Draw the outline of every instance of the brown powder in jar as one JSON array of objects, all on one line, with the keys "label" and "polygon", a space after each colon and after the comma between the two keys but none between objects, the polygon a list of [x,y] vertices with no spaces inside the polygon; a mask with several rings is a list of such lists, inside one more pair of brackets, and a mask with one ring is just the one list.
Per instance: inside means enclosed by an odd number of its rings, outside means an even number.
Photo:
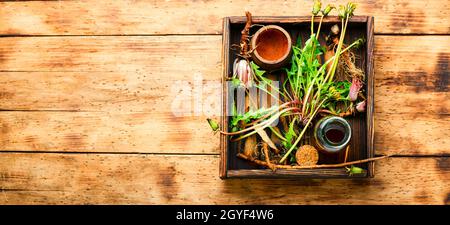
[{"label": "brown powder in jar", "polygon": [[256,41],[257,51],[260,56],[266,60],[272,61],[277,60],[283,57],[289,49],[288,48],[288,41],[285,35],[281,31],[272,29],[268,29],[260,34]]}]

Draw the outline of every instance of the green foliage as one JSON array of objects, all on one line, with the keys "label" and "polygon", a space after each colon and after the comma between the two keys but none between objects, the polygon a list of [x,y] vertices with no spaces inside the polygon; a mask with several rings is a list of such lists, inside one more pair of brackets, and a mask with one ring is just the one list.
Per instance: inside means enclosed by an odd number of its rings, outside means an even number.
[{"label": "green foliage", "polygon": [[349,2],[346,6],[342,5],[340,5],[338,11],[338,15],[340,19],[346,19],[352,17],[355,9],[356,9],[356,5],[355,3]]},{"label": "green foliage", "polygon": [[296,118],[294,118],[294,120],[289,124],[289,128],[285,135],[286,140],[282,142],[283,146],[287,149],[291,148],[292,146],[292,144],[295,138],[296,137],[298,136],[294,129],[295,123]]},{"label": "green foliage", "polygon": [[260,79],[264,79],[263,75],[265,74],[265,71],[261,69],[260,68],[259,66],[252,61],[250,62],[250,66],[254,73],[256,77]]},{"label": "green foliage", "polygon": [[213,131],[215,132],[220,129],[218,122],[212,119],[208,118],[207,121]]},{"label": "green foliage", "polygon": [[335,6],[331,4],[328,4],[324,9],[323,11],[322,9],[322,15],[324,16],[326,16],[333,10],[331,9],[335,9]]},{"label": "green foliage", "polygon": [[[318,40],[323,19],[336,7],[329,5],[322,9],[321,0],[315,0],[311,18],[311,36],[303,43],[300,36],[292,48],[291,64],[281,69],[286,73],[286,79],[280,88],[274,86],[271,79],[267,78],[268,73],[253,62],[249,62],[252,78],[255,82],[254,87],[272,96],[277,101],[284,103],[283,106],[274,106],[270,108],[262,108],[238,114],[235,105],[233,105],[230,126],[231,133],[247,128],[245,132],[234,133],[230,135],[242,135],[234,140],[241,140],[255,134],[260,129],[267,128],[268,124],[280,117],[286,116],[289,125],[288,130],[275,134],[281,139],[284,150],[284,155],[279,162],[281,163],[288,159],[291,163],[295,163],[295,151],[294,151],[314,118],[324,107],[335,114],[337,107],[352,105],[348,98],[351,84],[348,80],[336,82],[334,78],[340,55],[351,48],[360,46],[365,42],[362,38],[347,46],[343,44],[349,18],[353,15],[356,5],[352,3],[338,7],[338,14],[341,19],[341,31],[339,42],[335,48],[335,55],[324,62],[321,61],[322,56],[326,51],[326,46],[322,46]],[[321,15],[317,33],[314,27],[314,19],[321,11]],[[233,87],[242,86],[241,82],[237,79],[231,79]],[[357,168],[353,167],[348,169],[353,173],[361,172]],[[261,125],[262,121],[254,122],[264,118],[266,123]],[[216,127],[209,121],[213,131]],[[274,93],[280,94],[274,97]]]},{"label": "green foliage", "polygon": [[313,16],[314,15],[316,15],[320,12],[322,3],[321,2],[320,0],[315,0],[314,3],[312,11]]},{"label": "green foliage", "polygon": [[361,168],[357,167],[353,165],[352,164],[350,168],[346,167],[347,172],[349,175],[350,176],[357,174],[361,174],[365,172],[365,170]]},{"label": "green foliage", "polygon": [[[338,101],[342,101],[346,104],[349,89],[350,85],[344,82],[342,83],[334,81],[335,72],[339,61],[339,57],[343,50],[342,48],[349,17],[353,16],[356,5],[350,2],[345,6],[339,6],[338,13],[342,21],[342,30],[336,50],[332,60],[321,64],[319,60],[320,56],[325,52],[325,48],[321,46],[318,40],[321,24],[321,22],[316,35],[312,26],[314,25],[314,18],[319,12],[321,8],[321,2],[316,0],[312,11],[311,26],[311,36],[305,43],[303,48],[300,47],[299,40],[293,48],[293,54],[290,68],[285,68],[290,86],[291,91],[295,99],[301,101],[301,113],[299,113],[301,119],[305,124],[302,131],[286,153],[280,161],[283,162],[291,153],[299,142],[311,121],[315,116],[320,108],[328,108],[334,112]],[[332,6],[324,8],[323,15],[327,15],[332,8]],[[329,62],[332,62],[330,69],[326,72],[326,68]],[[359,40],[355,45],[362,44]]]},{"label": "green foliage", "polygon": [[232,86],[235,87],[235,88],[240,86],[241,85],[241,81],[239,79],[235,78],[231,79]]},{"label": "green foliage", "polygon": [[230,122],[230,126],[232,130],[239,130],[240,121],[241,122],[245,123],[250,123],[251,121],[259,119],[271,112],[275,109],[274,107],[268,108],[262,108],[253,111],[251,110],[243,114],[238,114],[236,111],[236,107],[233,107],[232,118]]},{"label": "green foliage", "polygon": [[315,85],[311,82],[315,83],[320,82],[320,79],[313,79],[318,74],[323,75],[324,71],[320,71],[321,65],[319,61],[319,57],[326,51],[325,47],[321,46],[315,35],[311,35],[309,39],[305,43],[304,47],[301,49],[301,39],[299,38],[295,46],[293,46],[293,53],[291,61],[292,62],[290,68],[286,68],[284,69],[287,74],[287,77],[290,84],[293,95],[298,99],[302,98],[310,85]]},{"label": "green foliage", "polygon": [[349,91],[350,91],[351,82],[347,81],[340,81],[338,82],[334,82],[328,83],[324,85],[325,87],[322,94],[332,101],[344,101],[348,100]]}]

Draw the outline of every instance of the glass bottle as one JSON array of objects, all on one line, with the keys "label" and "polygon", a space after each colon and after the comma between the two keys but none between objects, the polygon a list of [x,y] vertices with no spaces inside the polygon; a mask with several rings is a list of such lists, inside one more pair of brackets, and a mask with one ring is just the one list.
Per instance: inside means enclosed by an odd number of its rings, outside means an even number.
[{"label": "glass bottle", "polygon": [[316,146],[318,149],[327,153],[336,153],[340,151],[346,147],[350,140],[352,135],[351,127],[348,121],[341,117],[335,116],[328,116],[324,117],[317,122],[314,129],[314,138]]}]

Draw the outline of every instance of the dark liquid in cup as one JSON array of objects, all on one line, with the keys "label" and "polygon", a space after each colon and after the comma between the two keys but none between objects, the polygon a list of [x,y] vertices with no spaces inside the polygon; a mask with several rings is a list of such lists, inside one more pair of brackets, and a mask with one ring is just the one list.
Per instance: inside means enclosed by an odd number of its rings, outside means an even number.
[{"label": "dark liquid in cup", "polygon": [[337,143],[341,142],[344,138],[345,137],[345,133],[342,130],[338,129],[328,129],[330,130],[326,131],[325,135],[328,140],[332,142]]}]

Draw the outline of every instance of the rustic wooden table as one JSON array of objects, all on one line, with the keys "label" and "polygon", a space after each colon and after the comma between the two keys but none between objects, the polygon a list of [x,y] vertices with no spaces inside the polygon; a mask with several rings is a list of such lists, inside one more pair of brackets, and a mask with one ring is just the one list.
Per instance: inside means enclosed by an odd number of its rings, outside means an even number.
[{"label": "rustic wooden table", "polygon": [[[161,1],[0,1],[0,204],[7,204],[241,204],[450,204],[450,103],[449,96],[450,24],[450,1],[388,0],[358,1],[357,14],[375,16],[375,145],[377,154],[397,154],[396,156],[376,163],[375,179],[357,180],[219,180],[219,135],[212,136],[203,114],[180,117],[173,116],[171,105],[176,94],[172,86],[179,81],[194,82],[193,77],[201,74],[206,82],[219,81],[221,76],[221,17],[233,15],[243,15],[244,8],[256,15],[277,15],[296,16],[309,14],[311,2],[307,1],[282,1],[276,4],[272,0]],[[203,90],[203,99],[221,94],[209,90]]]}]

